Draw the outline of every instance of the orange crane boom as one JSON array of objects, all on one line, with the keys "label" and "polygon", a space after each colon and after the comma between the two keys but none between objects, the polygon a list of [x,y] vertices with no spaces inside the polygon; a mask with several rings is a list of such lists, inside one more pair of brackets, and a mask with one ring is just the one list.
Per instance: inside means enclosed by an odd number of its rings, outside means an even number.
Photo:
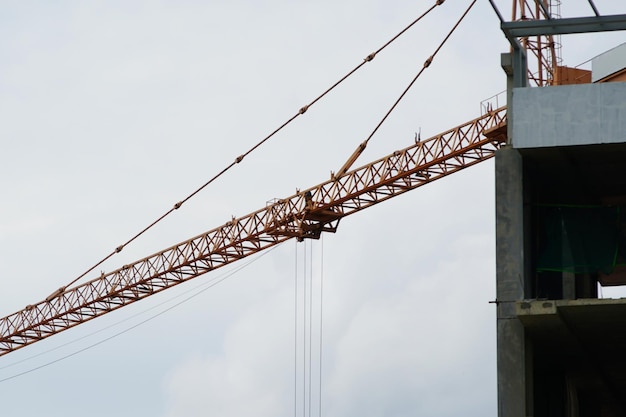
[{"label": "orange crane boom", "polygon": [[68,289],[62,288],[40,302],[0,319],[0,352],[1,356],[181,283],[290,239],[319,238],[322,232],[335,232],[341,218],[490,158],[506,140],[506,108],[502,107],[424,141],[417,141],[413,145],[356,169],[336,176],[325,182],[284,199],[274,201],[264,208],[239,218],[234,218],[221,226],[87,282]]}]

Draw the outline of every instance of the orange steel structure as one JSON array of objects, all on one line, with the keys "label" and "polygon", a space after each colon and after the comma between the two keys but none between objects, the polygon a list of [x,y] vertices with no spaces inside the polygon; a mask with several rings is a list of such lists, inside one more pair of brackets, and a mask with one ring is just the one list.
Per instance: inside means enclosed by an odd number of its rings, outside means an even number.
[{"label": "orange steel structure", "polygon": [[226,265],[290,239],[319,238],[322,232],[335,232],[341,218],[493,157],[496,151],[506,140],[506,107],[501,107],[471,121],[426,140],[421,141],[364,166],[336,176],[325,182],[284,199],[278,200],[257,211],[239,218],[234,218],[221,226],[73,288],[62,288],[39,303],[27,307],[0,320],[0,356],[38,341]]},{"label": "orange steel structure", "polygon": [[[559,55],[560,49],[560,45],[555,36],[551,35],[546,36],[543,35],[539,36],[529,37],[520,39],[523,46],[529,54],[528,73],[528,78],[529,84],[536,86],[542,86],[557,85],[561,83],[558,68],[561,59]],[[560,0],[513,0],[512,13],[512,21],[548,19],[560,17]]]}]

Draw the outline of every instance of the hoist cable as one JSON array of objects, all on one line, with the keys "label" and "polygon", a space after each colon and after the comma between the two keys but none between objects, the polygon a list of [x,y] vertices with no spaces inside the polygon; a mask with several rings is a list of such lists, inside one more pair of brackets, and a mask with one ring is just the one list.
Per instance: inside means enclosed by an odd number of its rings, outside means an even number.
[{"label": "hoist cable", "polygon": [[303,250],[303,270],[302,268],[303,275],[303,343],[302,381],[303,397],[302,411],[303,409],[303,417],[306,417],[306,363],[307,351],[306,347],[307,325],[307,276],[306,272],[307,260],[306,243],[307,245],[308,240],[304,240],[305,244]]},{"label": "hoist cable", "polygon": [[294,293],[294,417],[297,417],[297,352],[298,324],[298,256],[298,241],[294,239],[295,245],[295,254],[294,259],[295,257],[294,286],[295,290]]},{"label": "hoist cable", "polygon": [[312,242],[309,246],[309,285],[310,289],[309,294],[309,348],[308,371],[308,416],[311,417],[312,389],[312,338],[313,316],[313,310],[312,306],[313,302],[313,246]]},{"label": "hoist cable", "polygon": [[322,403],[322,346],[323,324],[323,289],[324,267],[324,234],[322,234],[321,239],[320,264],[321,262],[320,271],[320,314],[319,321],[320,325],[319,330],[319,386],[318,409],[318,417],[321,417]]},{"label": "hoist cable", "polygon": [[53,293],[50,297],[60,295],[69,287],[101,265],[117,253],[121,252],[124,248],[157,224],[174,211],[178,209],[186,202],[237,164],[241,162],[244,158],[263,144],[289,124],[299,116],[303,114],[313,105],[325,96],[364,65],[373,60],[375,56],[388,46],[438,6],[444,3],[446,0],[436,0],[433,5],[376,51],[370,54],[359,64],[321,94],[308,104],[300,108],[298,112],[264,138],[247,151],[239,156],[227,166],[184,199],[174,204],[174,206],[146,227],[124,243],[115,248],[112,252],[66,285]]}]

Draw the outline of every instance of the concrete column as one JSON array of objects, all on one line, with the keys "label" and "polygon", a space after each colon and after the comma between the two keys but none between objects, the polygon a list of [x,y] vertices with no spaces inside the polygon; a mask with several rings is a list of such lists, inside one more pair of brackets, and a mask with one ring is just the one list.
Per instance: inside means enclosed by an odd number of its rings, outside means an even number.
[{"label": "concrete column", "polygon": [[497,362],[498,384],[498,417],[526,417],[532,413],[532,390],[529,386],[531,366],[527,366],[532,360],[531,349],[527,348],[524,329],[515,312],[515,301],[525,299],[527,284],[524,269],[524,196],[522,158],[518,151],[509,146],[505,146],[496,153],[496,261],[497,283],[496,287],[497,307]]}]

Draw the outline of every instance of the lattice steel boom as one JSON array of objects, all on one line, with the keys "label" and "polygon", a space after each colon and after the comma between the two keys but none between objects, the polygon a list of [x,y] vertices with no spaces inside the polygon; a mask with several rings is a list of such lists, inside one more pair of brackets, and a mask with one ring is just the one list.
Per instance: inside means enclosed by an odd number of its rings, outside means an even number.
[{"label": "lattice steel boom", "polygon": [[0,319],[0,356],[112,311],[292,238],[319,238],[322,232],[335,232],[341,218],[490,158],[505,140],[506,109],[503,107],[434,137],[397,151],[390,155],[284,199],[278,200],[255,212],[232,220],[221,226],[73,288],[59,290],[44,300],[15,313]]}]

